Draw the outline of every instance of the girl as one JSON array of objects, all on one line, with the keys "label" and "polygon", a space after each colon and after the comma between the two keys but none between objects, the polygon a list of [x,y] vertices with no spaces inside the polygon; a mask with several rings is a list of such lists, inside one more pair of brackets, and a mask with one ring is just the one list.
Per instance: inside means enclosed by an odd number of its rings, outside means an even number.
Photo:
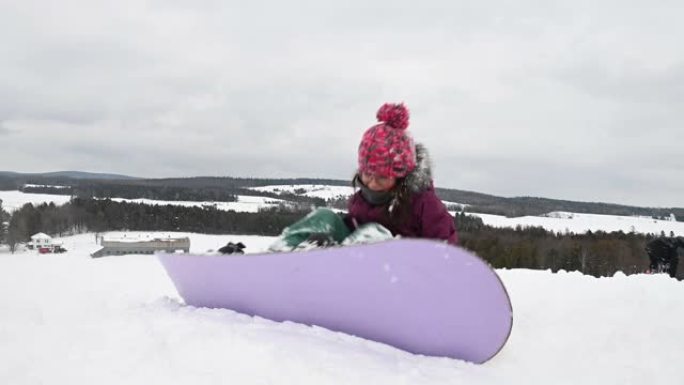
[{"label": "girl", "polygon": [[364,134],[358,149],[358,168],[352,182],[356,191],[349,201],[347,214],[342,218],[329,209],[317,209],[301,220],[285,229],[278,240],[269,249],[273,251],[291,250],[310,243],[319,246],[335,244],[350,244],[387,239],[395,236],[436,239],[445,241],[453,245],[457,244],[457,235],[454,220],[435,193],[428,154],[423,145],[414,145],[411,135],[406,131],[409,121],[409,111],[403,104],[384,104],[377,113],[379,123],[369,128]]}]

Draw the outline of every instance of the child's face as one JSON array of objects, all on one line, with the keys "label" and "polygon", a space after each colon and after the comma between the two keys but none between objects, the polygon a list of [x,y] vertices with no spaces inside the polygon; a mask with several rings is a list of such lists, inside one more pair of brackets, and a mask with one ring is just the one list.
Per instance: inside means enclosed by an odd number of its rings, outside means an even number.
[{"label": "child's face", "polygon": [[396,178],[392,177],[379,177],[364,173],[361,173],[361,179],[362,183],[370,189],[377,192],[388,191],[394,187],[396,183]]}]

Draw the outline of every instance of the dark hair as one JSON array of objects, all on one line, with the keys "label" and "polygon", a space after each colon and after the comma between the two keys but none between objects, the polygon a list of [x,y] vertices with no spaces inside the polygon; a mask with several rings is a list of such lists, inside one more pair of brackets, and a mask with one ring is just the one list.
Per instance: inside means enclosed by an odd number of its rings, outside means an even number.
[{"label": "dark hair", "polygon": [[[382,225],[388,225],[392,227],[390,230],[402,228],[411,218],[412,210],[411,204],[413,193],[408,185],[406,176],[401,178],[397,178],[395,186],[390,190],[394,196],[387,204],[383,205],[383,218]],[[352,179],[351,185],[355,191],[359,188],[359,184],[363,185],[360,175],[357,171]]]}]

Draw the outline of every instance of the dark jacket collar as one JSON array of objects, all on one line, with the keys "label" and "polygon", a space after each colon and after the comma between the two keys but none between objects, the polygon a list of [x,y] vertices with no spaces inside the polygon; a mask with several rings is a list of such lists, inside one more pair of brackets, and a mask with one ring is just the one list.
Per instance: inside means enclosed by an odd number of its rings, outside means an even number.
[{"label": "dark jacket collar", "polygon": [[361,178],[357,174],[355,183],[360,187],[361,194],[366,201],[372,205],[376,206],[379,205],[384,205],[390,202],[395,196],[395,191],[375,191],[370,189],[362,182]]}]

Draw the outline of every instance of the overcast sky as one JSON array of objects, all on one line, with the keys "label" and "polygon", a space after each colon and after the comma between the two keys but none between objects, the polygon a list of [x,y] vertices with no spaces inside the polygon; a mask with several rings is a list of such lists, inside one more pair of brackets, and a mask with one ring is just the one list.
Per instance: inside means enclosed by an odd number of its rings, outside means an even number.
[{"label": "overcast sky", "polygon": [[557,1],[434,1],[370,0],[320,1],[180,1],[176,0],[60,1],[0,0],[0,171],[37,172],[69,170],[116,173],[148,177],[193,176],[315,177],[349,179],[355,170],[357,145],[364,131],[375,122],[375,110],[385,101],[405,102],[412,112],[409,131],[432,152],[436,185],[506,196],[530,196],[684,208],[684,1],[591,0]]}]

